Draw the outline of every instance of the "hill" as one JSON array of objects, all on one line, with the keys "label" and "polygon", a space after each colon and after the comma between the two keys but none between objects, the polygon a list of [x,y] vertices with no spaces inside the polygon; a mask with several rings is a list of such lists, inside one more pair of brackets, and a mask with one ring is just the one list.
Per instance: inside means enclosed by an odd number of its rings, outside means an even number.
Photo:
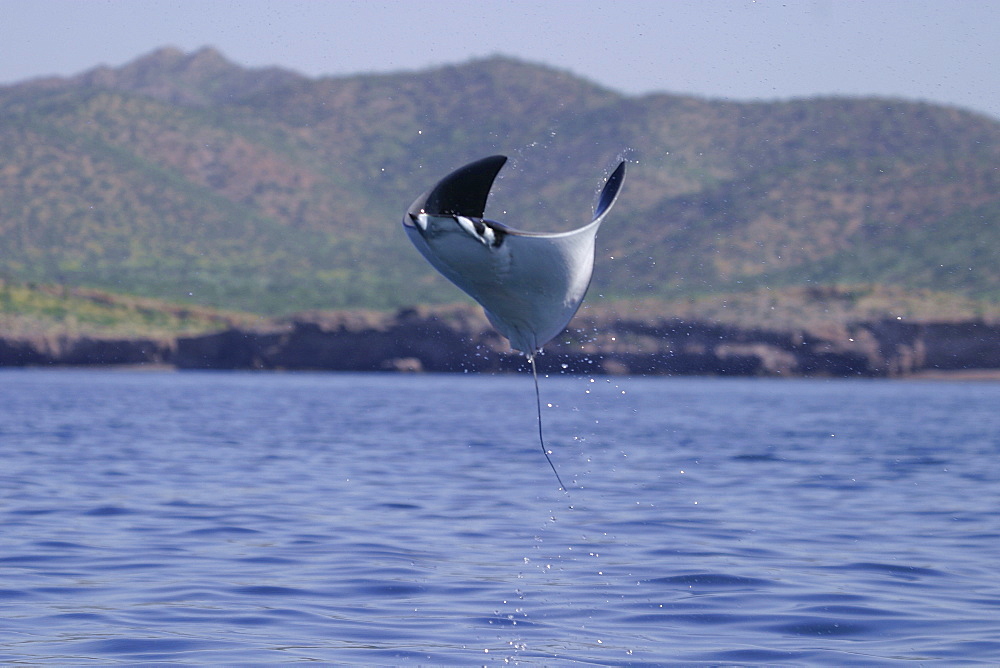
[{"label": "hill", "polygon": [[1000,301],[1000,122],[962,110],[901,100],[830,98],[768,103],[736,103],[661,94],[630,98],[557,70],[499,56],[420,72],[311,79],[282,69],[245,70],[208,47],[191,54],[166,47],[119,68],[98,68],[75,77],[31,81],[0,88],[0,276],[14,282],[55,283],[275,315],[316,308],[393,308],[410,304],[452,302],[460,296],[413,251],[398,222],[411,200],[453,167],[494,152],[511,155],[486,214],[527,230],[569,229],[587,220],[598,179],[623,155],[633,161],[621,200],[602,231],[592,299],[673,300],[755,290],[838,284],[879,284],[891,289],[944,291],[966,298]]},{"label": "hill", "polygon": [[14,340],[91,338],[124,340],[135,338],[170,339],[180,335],[195,335],[235,326],[252,326],[262,320],[249,314],[173,304],[154,299],[116,294],[93,289],[51,285],[14,284],[0,279],[0,337]]}]

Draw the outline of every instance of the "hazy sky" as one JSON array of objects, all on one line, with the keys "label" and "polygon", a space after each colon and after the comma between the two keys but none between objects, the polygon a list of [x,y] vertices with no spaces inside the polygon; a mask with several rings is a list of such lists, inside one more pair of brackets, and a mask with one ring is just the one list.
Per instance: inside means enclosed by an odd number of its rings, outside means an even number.
[{"label": "hazy sky", "polygon": [[49,74],[72,75],[101,64],[120,65],[161,46],[172,45],[187,50],[213,45],[235,62],[250,66],[278,65],[312,76],[421,69],[500,53],[565,69],[623,93],[670,92],[739,99],[769,99],[833,94],[894,96],[958,105],[1000,118],[1000,0],[620,0],[611,2],[590,0],[339,0],[0,0],[0,85]]}]

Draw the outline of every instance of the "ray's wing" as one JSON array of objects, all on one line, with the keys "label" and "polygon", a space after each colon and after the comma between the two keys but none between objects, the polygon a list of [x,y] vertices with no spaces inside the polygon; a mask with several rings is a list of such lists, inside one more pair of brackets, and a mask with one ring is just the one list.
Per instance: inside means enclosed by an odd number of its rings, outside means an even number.
[{"label": "ray's wing", "polygon": [[625,163],[623,160],[608,178],[603,188],[595,210],[594,217],[595,221],[602,220],[616,200],[624,180],[625,174]]},{"label": "ray's wing", "polygon": [[506,160],[505,156],[492,156],[455,170],[411,205],[403,222],[412,241],[429,262],[444,275],[483,306],[490,321],[510,342],[513,347],[531,356],[562,331],[576,312],[587,291],[593,270],[596,233],[603,219],[615,201],[624,178],[625,164],[621,163],[608,179],[598,200],[593,221],[577,230],[560,233],[536,233],[524,232],[482,218],[491,185]]},{"label": "ray's wing", "polygon": [[483,298],[472,295],[483,305],[492,324],[511,341],[513,347],[529,355],[533,354],[561,332],[576,313],[586,294],[593,274],[596,238],[600,224],[616,200],[624,178],[625,165],[622,161],[608,179],[598,200],[592,222],[578,229],[561,233],[524,233],[496,223],[489,223],[506,232],[504,239],[509,257],[509,269],[503,274],[495,273]]},{"label": "ray's wing", "polygon": [[507,160],[507,156],[495,155],[468,164],[455,170],[443,178],[430,190],[418,197],[408,209],[408,214],[413,215],[424,213],[431,215],[459,215],[471,218],[483,218],[486,202],[496,176]]}]

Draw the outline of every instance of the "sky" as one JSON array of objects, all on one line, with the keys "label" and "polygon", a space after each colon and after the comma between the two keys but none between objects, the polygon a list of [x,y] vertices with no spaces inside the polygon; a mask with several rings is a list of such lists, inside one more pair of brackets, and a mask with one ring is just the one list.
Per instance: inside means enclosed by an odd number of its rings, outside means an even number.
[{"label": "sky", "polygon": [[1000,119],[1000,0],[475,0],[0,0],[0,85],[48,75],[72,75],[100,65],[119,66],[164,45],[191,51],[210,45],[238,64],[253,67],[276,65],[311,76],[410,71],[500,54],[565,70],[629,96],[662,92],[741,100],[765,100],[834,95],[898,97],[962,107]]}]

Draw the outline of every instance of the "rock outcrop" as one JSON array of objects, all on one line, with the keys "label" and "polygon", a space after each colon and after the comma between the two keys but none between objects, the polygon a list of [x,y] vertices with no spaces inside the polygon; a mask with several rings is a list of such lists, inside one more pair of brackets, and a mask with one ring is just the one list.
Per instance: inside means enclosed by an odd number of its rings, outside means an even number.
[{"label": "rock outcrop", "polygon": [[[919,323],[889,320],[797,329],[764,329],[678,319],[587,315],[586,311],[537,358],[541,371],[594,374],[875,377],[902,377],[925,371],[954,371],[974,369],[1000,369],[1000,325],[980,321]],[[525,364],[524,357],[509,350],[506,342],[492,329],[480,311],[469,306],[443,309],[411,308],[389,315],[354,312],[309,314],[255,328],[234,329],[171,340],[106,340],[91,338],[0,339],[0,366],[168,364],[180,369],[247,369],[428,372],[488,372],[520,370]]]},{"label": "rock outcrop", "polygon": [[[540,370],[591,374],[882,377],[905,376],[928,370],[1000,369],[1000,326],[979,321],[911,323],[889,320],[796,330],[747,329],[732,325],[669,319],[650,320],[616,317],[588,317],[578,317],[567,331],[549,345],[538,359]],[[299,319],[267,331],[236,330],[179,340],[173,361],[179,368],[312,369],[355,371],[510,371],[523,367],[525,358],[513,352],[476,309],[447,310],[405,309],[394,315],[366,321]]]},{"label": "rock outcrop", "polygon": [[42,336],[21,338],[6,338],[0,335],[0,367],[42,366],[47,365],[78,366],[169,364],[173,356],[175,342],[168,340],[140,339],[105,339],[90,337],[71,337],[63,336],[51,338]]}]

